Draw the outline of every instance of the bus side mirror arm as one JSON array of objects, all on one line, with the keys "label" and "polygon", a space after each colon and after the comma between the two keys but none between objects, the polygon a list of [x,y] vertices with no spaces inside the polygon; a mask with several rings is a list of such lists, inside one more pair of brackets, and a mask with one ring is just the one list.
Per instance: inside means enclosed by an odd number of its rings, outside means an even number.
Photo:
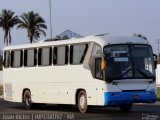
[{"label": "bus side mirror arm", "polygon": [[157,67],[157,55],[155,54],[153,54],[154,58],[154,66],[156,70]]}]

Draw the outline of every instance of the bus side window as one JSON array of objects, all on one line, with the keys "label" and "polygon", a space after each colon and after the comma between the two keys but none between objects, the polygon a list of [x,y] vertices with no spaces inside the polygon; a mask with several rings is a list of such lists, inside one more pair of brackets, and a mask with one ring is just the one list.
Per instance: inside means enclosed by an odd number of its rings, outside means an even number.
[{"label": "bus side window", "polygon": [[47,47],[43,48],[39,48],[38,53],[38,65],[42,66],[46,66],[51,65],[51,61],[52,55],[51,57],[52,48],[50,47]]},{"label": "bus side window", "polygon": [[101,63],[102,59],[100,58],[95,58],[95,78],[99,79],[103,79],[103,71],[101,69]]},{"label": "bus side window", "polygon": [[35,49],[27,49],[29,50],[24,50],[24,66],[28,67],[32,67],[37,65],[37,50]]},{"label": "bus side window", "polygon": [[88,44],[83,44],[79,45],[71,45],[70,50],[70,64],[77,65],[78,64],[82,64],[83,62],[88,49]]},{"label": "bus side window", "polygon": [[57,46],[59,47],[54,47],[54,48],[53,52],[54,50],[53,57],[53,61],[54,65],[63,65],[68,64],[68,55],[69,49],[68,51],[68,46]]},{"label": "bus side window", "polygon": [[103,79],[103,73],[100,68],[100,66],[102,55],[102,49],[98,44],[94,44],[90,58],[89,63],[89,65],[93,78],[102,79]]},{"label": "bus side window", "polygon": [[10,52],[9,51],[5,51],[4,54],[4,68],[9,68],[10,56]]},{"label": "bus side window", "polygon": [[23,63],[22,64],[23,59],[22,55],[23,57],[23,51],[21,50],[14,50],[16,51],[11,51],[11,67],[16,67],[14,68],[21,67]]}]

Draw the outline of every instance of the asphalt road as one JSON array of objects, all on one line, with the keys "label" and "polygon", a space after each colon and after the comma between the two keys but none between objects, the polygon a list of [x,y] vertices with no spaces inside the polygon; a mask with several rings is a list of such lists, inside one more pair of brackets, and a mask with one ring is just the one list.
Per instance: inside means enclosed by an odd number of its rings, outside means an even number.
[{"label": "asphalt road", "polygon": [[23,104],[19,103],[5,102],[1,97],[0,100],[0,120],[45,120],[57,120],[55,119],[64,120],[78,120],[76,119],[83,120],[160,120],[160,104],[135,104],[133,107],[131,112],[126,112],[128,113],[121,112],[119,108],[108,107],[104,108],[97,108],[99,107],[94,108],[88,113],[83,114],[78,112],[77,108],[73,106],[65,106],[49,105],[45,105],[42,107],[37,107],[32,110],[24,110]]}]

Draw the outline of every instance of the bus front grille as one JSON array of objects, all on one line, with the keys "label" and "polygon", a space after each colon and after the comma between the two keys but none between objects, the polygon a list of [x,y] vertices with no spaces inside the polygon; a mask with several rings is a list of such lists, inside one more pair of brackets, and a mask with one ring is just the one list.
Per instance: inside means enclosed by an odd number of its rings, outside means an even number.
[{"label": "bus front grille", "polygon": [[140,90],[122,90],[122,92],[145,92],[147,90],[142,89]]}]

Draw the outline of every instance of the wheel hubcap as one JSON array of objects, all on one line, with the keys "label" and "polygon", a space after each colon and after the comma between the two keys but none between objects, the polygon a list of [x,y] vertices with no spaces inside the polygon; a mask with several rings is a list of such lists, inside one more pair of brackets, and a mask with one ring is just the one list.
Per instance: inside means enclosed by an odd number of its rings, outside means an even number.
[{"label": "wheel hubcap", "polygon": [[86,97],[83,95],[81,95],[80,100],[80,107],[83,109],[85,109],[86,105]]},{"label": "wheel hubcap", "polygon": [[26,105],[29,106],[30,104],[30,99],[27,95],[26,100]]}]

